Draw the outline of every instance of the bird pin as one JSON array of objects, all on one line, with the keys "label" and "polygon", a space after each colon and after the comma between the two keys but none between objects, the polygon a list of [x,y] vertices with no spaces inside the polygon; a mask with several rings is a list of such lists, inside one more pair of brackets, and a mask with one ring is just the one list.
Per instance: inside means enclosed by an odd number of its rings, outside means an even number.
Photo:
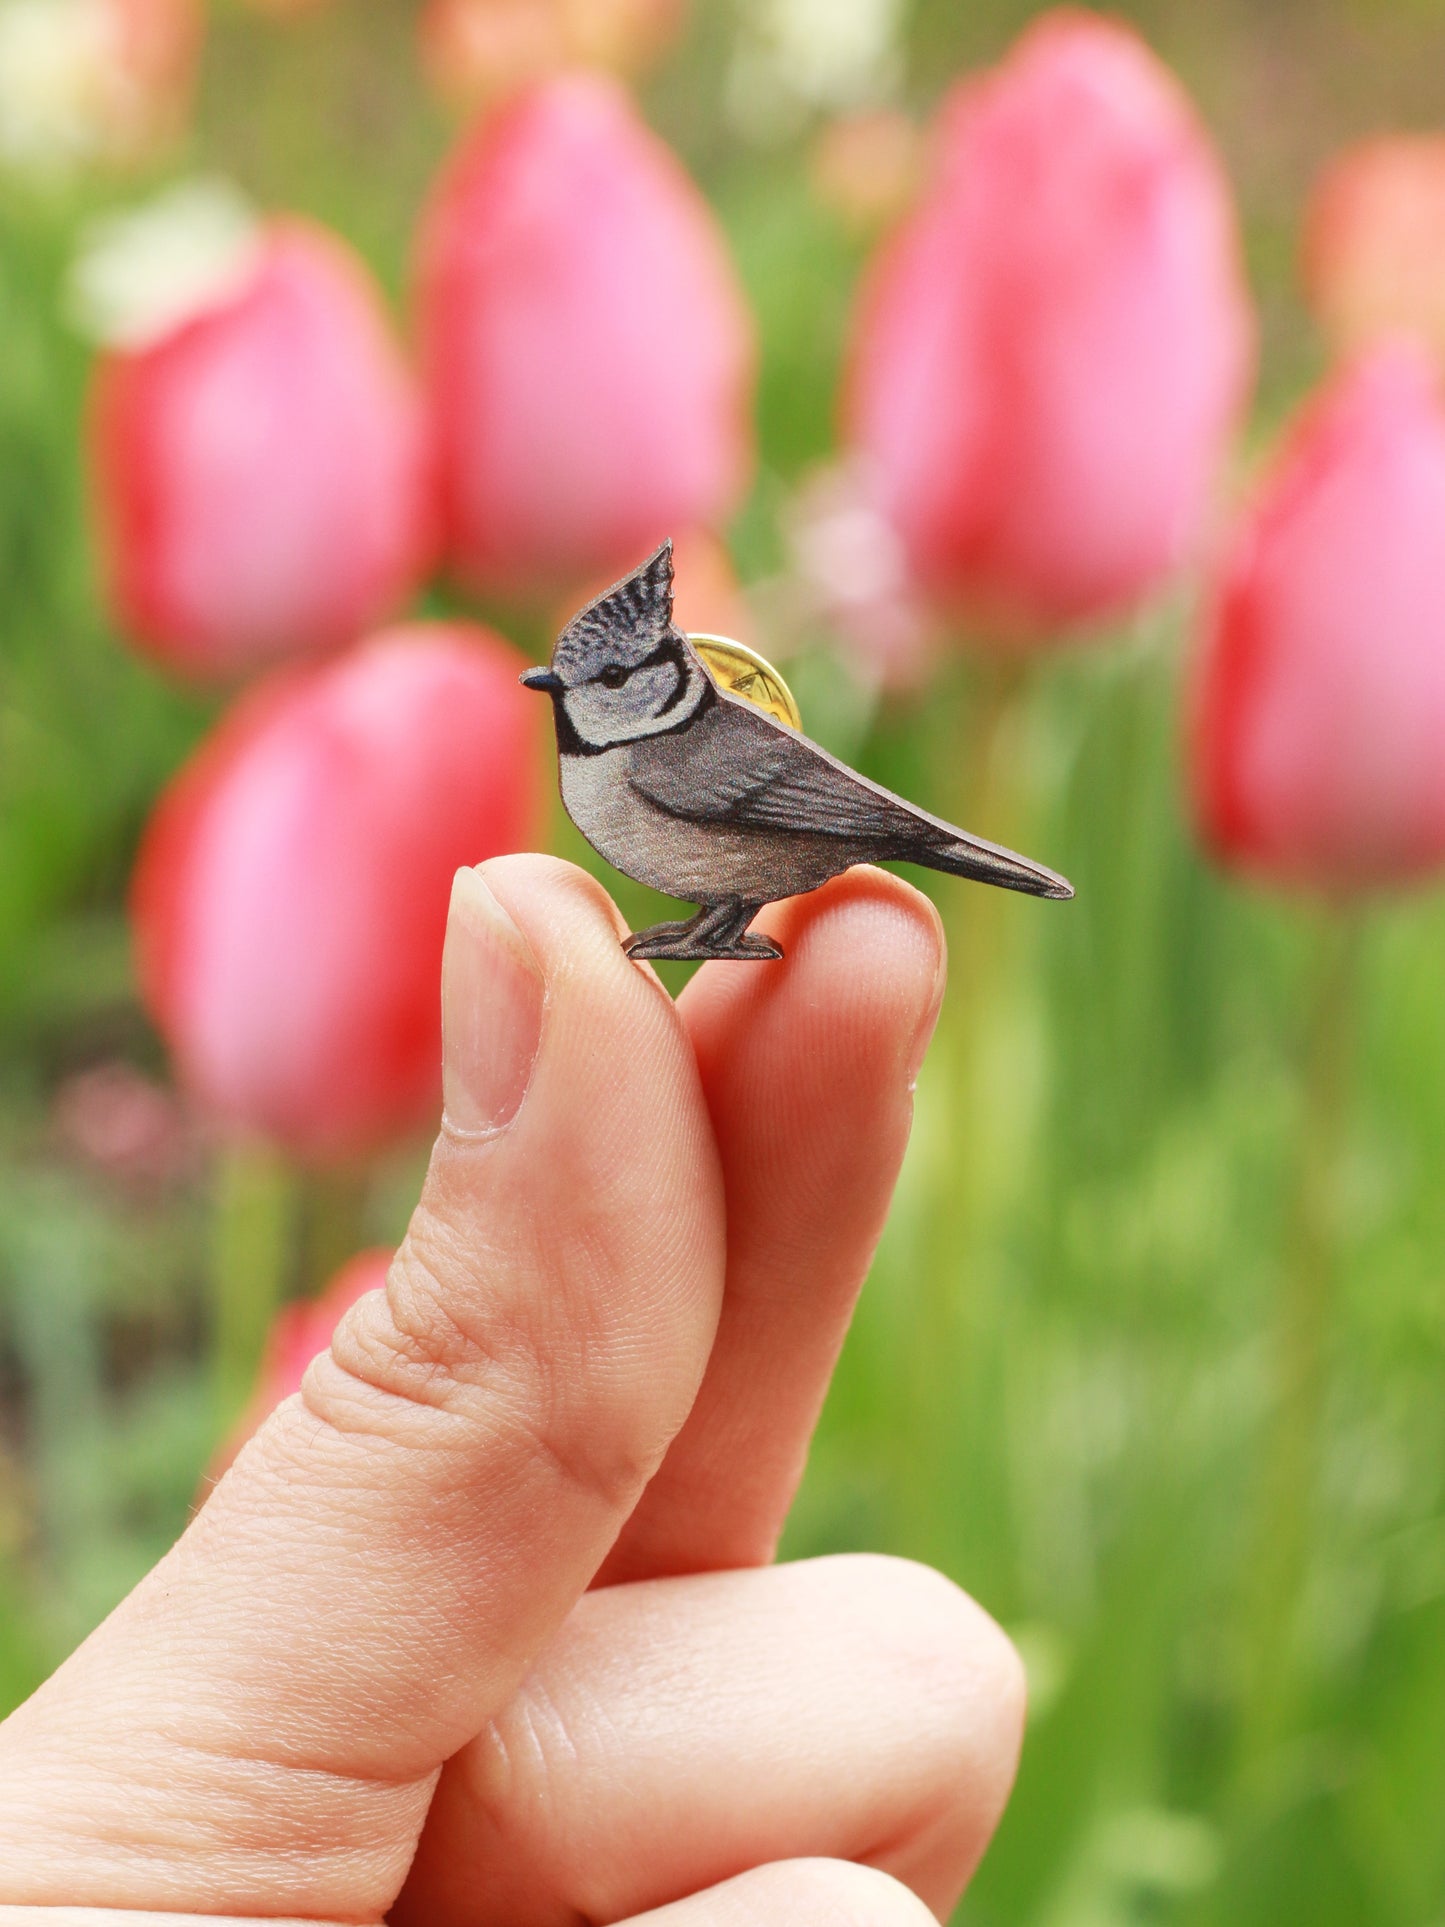
[{"label": "bird pin", "polygon": [[773,960],[784,955],[778,943],[748,927],[764,904],[812,890],[857,863],[896,859],[1046,898],[1070,898],[1074,890],[1061,875],[925,813],[851,769],[767,710],[717,685],[696,646],[672,624],[672,546],[670,540],[629,576],[587,605],[560,631],[549,667],[529,670],[520,681],[552,698],[563,804],[585,838],[615,869],[699,908],[690,920],[657,924],[626,939],[632,958]]}]

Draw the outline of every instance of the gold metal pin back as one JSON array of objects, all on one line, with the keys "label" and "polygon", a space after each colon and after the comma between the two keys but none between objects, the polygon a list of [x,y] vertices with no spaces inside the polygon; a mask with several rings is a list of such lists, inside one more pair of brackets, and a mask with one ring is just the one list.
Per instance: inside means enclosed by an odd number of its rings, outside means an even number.
[{"label": "gold metal pin back", "polygon": [[690,634],[688,639],[716,685],[724,691],[740,697],[795,731],[802,733],[802,717],[796,701],[782,675],[758,653],[735,640],[710,634]]}]

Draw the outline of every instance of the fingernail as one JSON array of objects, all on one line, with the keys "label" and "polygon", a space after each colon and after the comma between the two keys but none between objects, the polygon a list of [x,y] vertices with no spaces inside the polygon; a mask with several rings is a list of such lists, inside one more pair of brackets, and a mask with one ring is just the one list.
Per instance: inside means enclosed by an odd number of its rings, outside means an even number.
[{"label": "fingernail", "polygon": [[937,964],[928,1004],[913,1035],[907,1060],[907,1085],[910,1092],[914,1090],[940,1014],[947,981],[947,943],[941,919],[934,908],[932,918],[937,946]]},{"label": "fingernail", "polygon": [[543,977],[526,938],[475,868],[462,868],[454,877],[442,967],[443,1073],[444,1125],[458,1136],[492,1136],[513,1121],[525,1097],[540,1044],[545,989]]}]

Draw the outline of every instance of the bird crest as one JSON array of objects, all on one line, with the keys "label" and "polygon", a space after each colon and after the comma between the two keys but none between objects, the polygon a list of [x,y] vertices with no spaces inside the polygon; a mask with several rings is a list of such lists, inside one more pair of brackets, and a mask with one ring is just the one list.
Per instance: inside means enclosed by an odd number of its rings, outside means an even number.
[{"label": "bird crest", "polygon": [[672,628],[673,545],[669,538],[633,572],[598,596],[569,621],[558,637],[552,660],[554,669],[567,683],[584,679],[599,658],[626,664],[640,662],[652,653]]}]

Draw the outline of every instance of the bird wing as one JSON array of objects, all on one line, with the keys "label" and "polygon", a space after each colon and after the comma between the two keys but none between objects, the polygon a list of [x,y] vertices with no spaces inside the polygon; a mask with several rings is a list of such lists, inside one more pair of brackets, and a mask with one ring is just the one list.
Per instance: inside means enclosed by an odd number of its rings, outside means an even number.
[{"label": "bird wing", "polygon": [[720,693],[717,701],[684,730],[634,743],[628,776],[633,787],[657,807],[679,818],[749,830],[789,830],[832,836],[867,845],[888,845],[901,838],[923,844],[956,839],[958,832],[853,771],[806,738],[780,724],[750,704]]},{"label": "bird wing", "polygon": [[1036,895],[1067,898],[1074,894],[1067,880],[1031,860],[958,829],[887,791],[752,705],[719,691],[715,701],[681,729],[631,745],[628,780],[635,791],[657,808],[684,821],[757,832],[792,832],[839,838],[848,848],[844,861],[895,859],[918,861],[936,869]]}]

